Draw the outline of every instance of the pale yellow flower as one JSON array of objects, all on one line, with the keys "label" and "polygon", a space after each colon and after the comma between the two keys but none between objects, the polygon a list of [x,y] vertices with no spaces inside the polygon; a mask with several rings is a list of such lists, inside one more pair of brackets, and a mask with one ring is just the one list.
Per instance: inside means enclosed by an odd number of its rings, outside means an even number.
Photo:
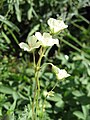
[{"label": "pale yellow flower", "polygon": [[52,46],[55,44],[58,46],[59,44],[59,40],[57,39],[53,39],[51,35],[49,33],[45,33],[44,31],[43,36],[40,32],[36,32],[35,35],[40,42],[41,40],[41,44],[43,47]]},{"label": "pale yellow flower", "polygon": [[37,41],[37,39],[34,35],[32,36],[28,36],[27,40],[28,42],[28,44],[23,42],[22,41],[19,45],[21,49],[24,49],[24,51],[28,51],[29,52],[36,48],[40,48],[39,47],[41,44],[41,42]]},{"label": "pale yellow flower", "polygon": [[24,49],[24,51],[30,51],[30,49],[29,45],[23,42],[22,41],[19,45],[21,49]]},{"label": "pale yellow flower", "polygon": [[64,29],[68,27],[68,25],[64,25],[66,24],[62,21],[64,20],[57,20],[53,18],[51,18],[47,21],[52,33],[57,33]]},{"label": "pale yellow flower", "polygon": [[55,75],[58,77],[56,78],[60,80],[70,76],[70,73],[69,75],[65,69],[61,69],[61,71],[59,68],[58,72],[59,73]]},{"label": "pale yellow flower", "polygon": [[52,67],[52,68],[55,73],[58,80],[60,80],[70,76],[70,73],[69,75],[65,69],[60,69],[54,65],[52,64],[51,63]]}]

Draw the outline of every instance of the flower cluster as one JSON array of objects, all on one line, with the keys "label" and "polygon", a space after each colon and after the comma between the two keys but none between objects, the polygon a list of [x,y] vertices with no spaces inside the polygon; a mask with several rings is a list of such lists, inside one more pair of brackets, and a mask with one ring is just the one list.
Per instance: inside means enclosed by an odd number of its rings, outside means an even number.
[{"label": "flower cluster", "polygon": [[[58,39],[54,39],[50,34],[51,33],[46,33],[45,31],[42,35],[40,32],[36,32],[35,35],[31,36],[28,36],[27,40],[28,44],[23,42],[22,41],[19,45],[21,49],[24,49],[24,51],[28,51],[29,52],[34,50],[35,49],[41,47],[39,46],[46,47],[53,46],[55,43],[58,47],[59,45],[59,41]],[[68,27],[67,24],[66,26],[62,20],[57,20],[53,18],[50,18],[47,22],[50,28],[51,32],[52,33],[54,34],[59,32],[64,29]],[[70,76],[66,71],[67,70],[61,69],[60,69],[51,63],[53,71],[54,71],[58,80],[60,80]]]},{"label": "flower cluster", "polygon": [[[40,47],[41,46],[46,47],[53,46],[55,43],[58,47],[59,43],[59,40],[57,39],[51,38],[53,37],[49,34],[51,33],[45,33],[44,31],[43,36],[40,32],[36,32],[35,35],[31,36],[28,36],[27,40],[28,42],[28,44],[27,44],[23,42],[22,41],[19,45],[21,49],[24,49],[24,51],[28,51],[29,52],[35,49]],[[48,24],[50,28],[51,32],[55,33],[59,32],[64,29],[68,27],[67,24],[66,26],[62,20],[57,20],[53,18],[51,18],[48,20]]]},{"label": "flower cluster", "polygon": [[36,35],[30,36],[27,38],[28,44],[27,44],[23,42],[22,42],[19,44],[20,48],[24,49],[24,51],[28,51],[29,52],[36,48],[39,48],[41,46],[46,47],[53,46],[55,43],[58,47],[59,43],[59,40],[57,39],[53,39],[51,35],[49,33],[45,33],[44,31],[43,36],[40,32],[36,32],[35,34]]}]

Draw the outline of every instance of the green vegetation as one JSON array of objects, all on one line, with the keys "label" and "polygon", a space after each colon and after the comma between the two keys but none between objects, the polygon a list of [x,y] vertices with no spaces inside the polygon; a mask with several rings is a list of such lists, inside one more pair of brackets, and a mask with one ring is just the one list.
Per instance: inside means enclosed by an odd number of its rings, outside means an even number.
[{"label": "green vegetation", "polygon": [[[68,29],[64,30],[58,37],[60,44],[59,48],[53,46],[49,52],[48,56],[46,57],[46,61],[50,62],[60,68],[68,71],[71,76],[59,82],[56,86],[52,95],[52,96],[45,98],[46,92],[51,90],[55,84],[57,80],[55,74],[51,70],[50,66],[46,67],[46,68],[40,79],[41,89],[40,95],[41,97],[39,104],[39,106],[42,106],[44,100],[44,109],[41,111],[37,111],[39,112],[39,116],[38,120],[90,120],[90,14],[89,16],[90,10],[90,4],[89,0],[1,0],[0,3],[0,120],[31,120],[32,114],[32,100],[34,93],[35,82],[34,80],[33,57],[32,53],[24,52],[26,51],[21,50],[18,44],[21,42],[27,42],[27,36],[32,35],[37,31],[44,32],[48,32],[47,20],[52,17],[58,19],[62,18],[68,26]],[[36,58],[36,62],[38,61],[39,55],[37,51],[35,53]],[[44,61],[42,59],[42,64]]]}]

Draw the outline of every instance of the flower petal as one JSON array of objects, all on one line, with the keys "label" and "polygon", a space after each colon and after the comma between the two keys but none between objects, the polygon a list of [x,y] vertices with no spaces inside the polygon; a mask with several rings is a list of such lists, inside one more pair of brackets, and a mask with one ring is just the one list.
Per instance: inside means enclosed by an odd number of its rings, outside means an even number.
[{"label": "flower petal", "polygon": [[27,40],[30,48],[30,51],[36,48],[39,48],[41,44],[41,42],[39,40],[38,42],[36,36],[32,35],[34,36],[28,36]]},{"label": "flower petal", "polygon": [[44,32],[43,35],[44,40],[45,38],[48,39],[46,38],[50,39],[53,37],[48,33]]},{"label": "flower petal", "polygon": [[36,43],[37,39],[34,35],[32,36],[28,36],[27,39],[29,46],[32,46]]},{"label": "flower petal", "polygon": [[59,45],[59,40],[57,39],[53,39],[53,46],[55,43],[58,47]]},{"label": "flower petal", "polygon": [[30,51],[30,49],[28,45],[29,44],[27,44],[23,42],[22,41],[19,45],[21,49],[24,49],[24,51]]},{"label": "flower petal", "polygon": [[40,32],[36,32],[35,35],[38,40],[42,41],[42,34]]}]

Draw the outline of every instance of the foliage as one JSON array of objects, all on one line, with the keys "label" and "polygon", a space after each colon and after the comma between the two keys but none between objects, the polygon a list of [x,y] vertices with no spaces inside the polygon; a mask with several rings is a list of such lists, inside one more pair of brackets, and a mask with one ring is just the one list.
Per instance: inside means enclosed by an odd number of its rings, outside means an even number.
[{"label": "foliage", "polygon": [[[46,59],[61,68],[65,68],[70,72],[71,76],[57,85],[54,91],[54,96],[45,99],[45,93],[51,89],[56,82],[56,78],[54,74],[50,70],[49,66],[42,75],[41,82],[41,88],[43,92],[41,95],[41,99],[40,103],[42,104],[42,100],[45,100],[45,112],[40,114],[44,116],[44,120],[84,120],[90,120],[90,41],[90,19],[89,14],[90,8],[90,4],[89,0],[38,0],[40,1],[32,0],[1,0],[0,3],[0,61],[0,114],[1,120],[24,120],[28,120],[31,115],[31,110],[30,108],[32,103],[31,98],[32,92],[34,88],[34,80],[32,65],[32,53],[29,57],[29,54],[21,51],[18,46],[18,43],[22,41],[26,42],[27,34],[31,35],[38,30],[42,31],[46,31],[47,25],[45,24],[48,18],[52,17],[57,18],[60,16],[66,21],[69,27],[67,31],[64,31],[62,35],[59,36],[60,44],[60,48],[56,52],[56,46],[51,49],[49,53],[49,59]],[[33,84],[33,87],[30,86]],[[36,55],[37,57],[37,50]]]}]

